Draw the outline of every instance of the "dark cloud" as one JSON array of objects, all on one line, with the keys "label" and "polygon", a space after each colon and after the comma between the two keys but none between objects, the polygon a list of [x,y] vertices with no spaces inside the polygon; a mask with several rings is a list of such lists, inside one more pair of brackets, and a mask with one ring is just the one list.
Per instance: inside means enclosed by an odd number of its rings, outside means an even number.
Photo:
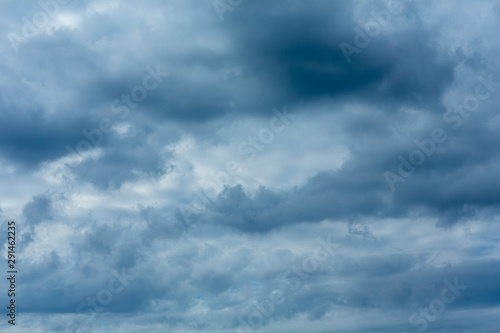
[{"label": "dark cloud", "polygon": [[119,188],[124,182],[131,181],[135,181],[142,178],[150,178],[157,179],[171,168],[168,164],[168,156],[161,153],[155,143],[151,143],[151,129],[146,128],[142,130],[137,130],[133,129],[125,134],[120,136],[111,136],[109,145],[100,145],[96,146],[103,149],[103,155],[95,159],[90,159],[71,167],[71,171],[74,173],[83,181],[89,182],[100,188]]},{"label": "dark cloud", "polygon": [[[264,4],[260,1],[245,5],[245,11],[238,11],[230,22],[235,41],[239,48],[238,59],[242,60],[246,75],[254,76],[267,85],[261,90],[274,89],[275,103],[279,104],[279,97],[288,101],[305,102],[327,97],[336,99],[343,98],[364,98],[392,103],[398,106],[409,105],[426,106],[432,108],[439,108],[441,95],[452,82],[456,59],[444,59],[439,53],[433,40],[433,32],[427,30],[420,25],[420,20],[416,20],[410,27],[389,37],[385,35],[374,37],[370,44],[359,53],[349,65],[338,44],[345,42],[354,46],[355,29],[359,24],[351,17],[355,4],[344,1],[329,3],[319,1],[306,4],[295,1],[285,4]],[[378,6],[377,11],[382,10],[385,6]]]},{"label": "dark cloud", "polygon": [[[278,288],[286,291],[283,304],[274,304],[273,313],[262,321],[262,332],[398,332],[415,330],[408,318],[440,296],[446,282],[457,280],[468,286],[436,321],[428,322],[428,331],[495,332],[500,298],[498,244],[499,190],[498,111],[500,71],[498,65],[498,5],[491,1],[401,1],[403,7],[362,47],[355,36],[388,7],[387,1],[233,1],[221,21],[212,1],[82,2],[59,4],[47,22],[14,50],[7,35],[11,32],[22,34],[35,15],[41,15],[47,2],[0,2],[1,55],[0,102],[0,175],[5,191],[0,195],[1,217],[18,221],[20,270],[19,325],[23,331],[64,331],[66,323],[75,323],[84,331],[142,330],[220,332],[235,330]],[[261,148],[255,147],[255,159],[245,162],[237,147],[242,141],[263,140],[272,116],[271,110],[285,106],[296,118]],[[240,173],[217,187],[219,193],[199,206],[205,183],[233,160],[241,162]],[[303,265],[325,241],[335,245],[336,250],[307,275]],[[103,292],[114,297],[87,322],[93,298],[102,300]],[[405,177],[401,172],[416,153],[426,159]],[[347,43],[359,49],[347,60],[340,43]],[[441,142],[428,143],[437,127],[447,138]],[[286,277],[300,278],[300,288],[290,291]],[[117,275],[132,276],[119,292]],[[391,186],[386,173],[402,178]],[[103,119],[109,119],[110,130],[101,130]],[[477,100],[477,110],[468,111]],[[190,198],[198,198],[194,208]]]},{"label": "dark cloud", "polygon": [[41,194],[33,197],[31,201],[26,204],[23,208],[23,218],[27,224],[33,226],[38,224],[44,221],[52,220],[54,216],[54,212],[52,203],[52,199],[49,195],[45,194]]},{"label": "dark cloud", "polygon": [[82,125],[90,127],[89,121],[82,115],[74,117],[63,117],[47,115],[47,110],[40,109],[22,110],[21,107],[12,110],[8,110],[9,106],[2,106],[3,111],[0,114],[0,119],[2,126],[0,129],[0,148],[2,157],[17,163],[22,167],[29,167],[30,170],[41,162],[53,160],[66,155],[66,145],[75,146],[81,139]]}]

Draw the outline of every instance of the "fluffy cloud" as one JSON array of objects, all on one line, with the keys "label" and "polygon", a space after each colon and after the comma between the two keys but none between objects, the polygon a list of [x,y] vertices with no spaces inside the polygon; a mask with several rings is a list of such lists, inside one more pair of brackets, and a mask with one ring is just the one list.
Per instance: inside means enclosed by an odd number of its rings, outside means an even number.
[{"label": "fluffy cloud", "polygon": [[499,39],[494,36],[499,27],[500,7],[495,1],[399,1],[399,7],[390,1],[353,2],[349,1],[149,1],[144,3],[46,0],[39,3],[3,1],[0,5],[2,35],[0,93],[0,175],[4,185],[0,200],[2,220],[17,220],[20,285],[18,331],[23,332],[116,332],[237,332],[330,332],[413,331],[496,332],[499,294],[500,255],[498,240],[499,197],[498,104],[500,100]]}]

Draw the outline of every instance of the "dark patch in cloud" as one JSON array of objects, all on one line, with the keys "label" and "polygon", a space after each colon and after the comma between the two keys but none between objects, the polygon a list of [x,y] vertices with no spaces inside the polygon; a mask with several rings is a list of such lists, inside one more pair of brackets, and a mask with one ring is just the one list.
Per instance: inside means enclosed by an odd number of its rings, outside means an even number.
[{"label": "dark patch in cloud", "polygon": [[52,251],[52,252],[41,260],[34,263],[35,264],[28,265],[28,269],[23,273],[23,280],[28,283],[35,282],[38,280],[42,280],[47,279],[50,275],[54,273],[63,267],[63,264],[59,256],[56,252]]},{"label": "dark patch in cloud", "polygon": [[41,194],[33,197],[31,201],[26,204],[23,208],[23,217],[28,225],[34,226],[44,221],[52,220],[54,216],[54,212],[52,203],[52,199],[49,195],[45,194]]},{"label": "dark patch in cloud", "polygon": [[67,153],[65,146],[69,145],[74,147],[82,138],[81,132],[85,126],[91,128],[89,121],[84,115],[78,115],[74,117],[60,117],[47,115],[47,110],[15,111],[6,111],[9,107],[5,105],[1,107],[0,116],[0,154],[5,158],[14,162],[24,168],[25,167],[32,169],[42,162],[64,157]]},{"label": "dark patch in cloud", "polygon": [[313,101],[323,97],[338,98],[366,98],[373,101],[386,103],[391,102],[400,106],[405,105],[424,106],[430,108],[440,108],[440,100],[444,91],[451,83],[454,77],[453,72],[457,62],[438,53],[432,32],[427,30],[417,20],[412,27],[390,37],[379,35],[348,64],[339,46],[342,41],[354,45],[355,27],[359,24],[352,19],[353,4],[345,1],[304,3],[294,1],[286,4],[254,2],[245,6],[245,11],[238,11],[231,23],[231,30],[239,50],[239,58],[245,67],[245,74],[256,77],[262,82],[266,83],[262,90],[273,89],[278,98],[272,102],[279,103],[280,98],[296,102]]},{"label": "dark patch in cloud", "polygon": [[143,235],[146,242],[149,243],[156,238],[174,238],[179,236],[182,232],[186,231],[187,227],[185,224],[174,218],[168,212],[157,209],[153,207],[141,207],[139,213],[141,219],[145,221],[147,225],[147,228]]},{"label": "dark patch in cloud", "polygon": [[107,225],[97,226],[94,224],[85,234],[85,236],[79,248],[80,251],[89,252],[98,254],[103,255],[110,255],[113,250],[122,230],[117,228],[113,228]]},{"label": "dark patch in cloud", "polygon": [[114,189],[120,188],[123,183],[135,181],[142,178],[148,178],[157,179],[167,172],[169,167],[166,160],[167,156],[160,151],[160,146],[154,146],[150,139],[150,130],[146,129],[141,130],[131,129],[131,132],[126,134],[121,137],[115,135],[111,137],[109,146],[102,146],[103,151],[103,155],[96,159],[89,159],[74,166],[70,170],[77,175],[80,180],[91,183],[99,188],[105,189],[109,188]]}]

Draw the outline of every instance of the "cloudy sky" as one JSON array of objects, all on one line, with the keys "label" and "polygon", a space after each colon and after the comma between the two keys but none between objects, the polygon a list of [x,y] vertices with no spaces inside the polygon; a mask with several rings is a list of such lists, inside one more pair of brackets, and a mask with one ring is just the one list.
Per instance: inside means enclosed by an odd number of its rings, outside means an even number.
[{"label": "cloudy sky", "polygon": [[[17,221],[17,314],[15,328],[2,318],[0,331],[34,333],[57,332],[211,332],[215,333],[282,332],[298,333],[425,332],[489,333],[500,330],[500,132],[500,58],[500,2],[493,0],[264,1],[260,0],[63,0],[0,1],[0,180],[0,215],[5,236],[9,220]],[[6,278],[1,281],[2,306],[8,305]],[[6,236],[1,251],[7,256]]]}]

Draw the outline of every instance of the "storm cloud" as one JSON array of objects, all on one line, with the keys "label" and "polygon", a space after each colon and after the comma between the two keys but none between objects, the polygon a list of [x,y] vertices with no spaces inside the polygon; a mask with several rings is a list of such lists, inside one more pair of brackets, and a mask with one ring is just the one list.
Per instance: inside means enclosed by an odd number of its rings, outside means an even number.
[{"label": "storm cloud", "polygon": [[43,0],[39,2],[5,0],[0,3],[1,56],[0,101],[0,172],[2,187],[0,216],[5,221],[16,220],[20,279],[16,325],[18,332],[235,332],[498,332],[500,257],[499,237],[500,189],[499,114],[500,88],[499,51],[500,5],[495,1],[410,0],[336,1],[191,0],[179,1],[83,1]]}]

